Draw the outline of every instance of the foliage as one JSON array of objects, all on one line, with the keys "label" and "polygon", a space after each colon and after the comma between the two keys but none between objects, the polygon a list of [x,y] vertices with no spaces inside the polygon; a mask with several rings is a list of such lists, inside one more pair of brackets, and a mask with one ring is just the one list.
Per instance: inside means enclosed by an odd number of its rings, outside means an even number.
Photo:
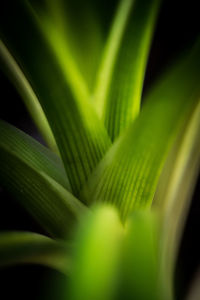
[{"label": "foliage", "polygon": [[[98,3],[73,1],[53,0],[43,1],[7,0],[1,13],[0,22],[0,58],[1,66],[16,88],[49,147],[43,146],[27,135],[4,121],[0,121],[0,182],[40,224],[50,237],[26,232],[0,232],[0,266],[21,263],[40,263],[57,269],[67,275],[68,281],[65,297],[73,300],[149,299],[173,299],[173,275],[178,245],[188,205],[199,168],[200,148],[200,42],[199,38],[152,86],[147,94],[143,95],[143,84],[151,43],[160,5],[160,0],[120,0],[109,28],[104,25],[98,13]],[[13,22],[7,21],[8,14]]]}]

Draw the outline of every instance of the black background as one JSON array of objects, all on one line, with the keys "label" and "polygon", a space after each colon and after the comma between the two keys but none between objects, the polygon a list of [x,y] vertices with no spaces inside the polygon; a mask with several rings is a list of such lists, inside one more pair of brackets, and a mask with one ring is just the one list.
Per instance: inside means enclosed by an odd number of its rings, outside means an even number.
[{"label": "black background", "polygon": [[[198,1],[179,1],[165,0],[162,5],[154,38],[145,81],[144,92],[146,92],[151,84],[159,75],[163,71],[175,60],[178,55],[191,46],[194,41],[196,36],[200,34],[198,10]],[[43,267],[37,266],[19,266],[0,270],[0,299],[11,299],[15,296],[21,299],[44,299],[43,296],[50,286],[49,282],[53,282],[59,280],[63,280],[62,276],[58,273]],[[177,264],[176,275],[176,299],[184,299],[183,296],[187,290],[196,271],[200,265],[200,247],[198,244],[198,240],[200,224],[200,207],[199,203],[200,187],[200,179],[199,177],[196,187],[182,240]],[[12,86],[0,71],[0,117],[35,137],[39,141],[43,142],[37,130],[29,117],[21,100]],[[0,230],[28,230],[43,233],[42,229],[33,220],[3,189],[0,189]],[[106,1],[104,0],[97,3],[101,12],[104,16],[106,26],[110,21],[110,16],[116,1]],[[59,299],[58,295],[53,293],[54,289],[50,295],[49,293],[48,299]]]}]

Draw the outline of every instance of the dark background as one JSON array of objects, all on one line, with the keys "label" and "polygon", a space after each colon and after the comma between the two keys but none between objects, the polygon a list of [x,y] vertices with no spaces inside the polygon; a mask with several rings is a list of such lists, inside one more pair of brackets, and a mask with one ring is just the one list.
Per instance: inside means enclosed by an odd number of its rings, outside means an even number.
[{"label": "dark background", "polygon": [[[166,0],[163,1],[151,52],[145,82],[144,91],[147,91],[152,82],[158,78],[160,73],[166,69],[176,58],[181,53],[186,49],[190,47],[200,32],[198,10],[198,1],[178,1]],[[11,299],[15,296],[21,299],[44,299],[43,293],[50,288],[49,281],[52,282],[63,279],[60,274],[47,268],[38,266],[18,266],[0,270],[0,287],[1,299]],[[199,203],[200,187],[200,176],[199,176],[185,228],[180,248],[176,271],[176,299],[184,300],[183,296],[187,290],[195,273],[200,265],[200,247],[198,244],[198,240],[200,224],[200,207]],[[0,117],[28,133],[43,142],[36,128],[29,117],[21,100],[12,86],[0,71],[0,88],[1,94]],[[0,188],[0,230],[25,230],[34,231],[42,233],[43,231],[25,211],[9,196],[7,192]],[[100,13],[104,15],[105,23],[105,27],[109,24],[111,15],[116,1],[108,1],[97,2]],[[52,292],[56,290],[53,287],[51,295],[49,294],[48,299],[55,299],[59,297]]]}]

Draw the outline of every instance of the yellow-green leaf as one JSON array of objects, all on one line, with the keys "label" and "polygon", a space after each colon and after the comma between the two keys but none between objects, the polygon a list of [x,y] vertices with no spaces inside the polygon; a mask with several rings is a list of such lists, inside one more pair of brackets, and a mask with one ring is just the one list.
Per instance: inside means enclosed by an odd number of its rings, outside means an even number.
[{"label": "yellow-green leaf", "polygon": [[199,57],[200,49],[200,44],[198,41],[193,50],[183,58],[164,76],[157,83],[146,98],[144,106],[139,116],[121,138],[116,141],[116,142],[96,169],[83,192],[85,198],[88,203],[95,202],[105,202],[112,203],[118,207],[124,219],[133,210],[137,208],[146,209],[151,206],[163,165],[173,143],[190,116],[199,99],[200,89],[199,81],[200,75],[200,61]]},{"label": "yellow-green leaf", "polygon": [[97,108],[105,123],[105,125],[112,140],[115,140],[122,131],[135,119],[139,112],[145,71],[154,27],[160,2],[160,0],[122,0],[118,8],[105,49],[97,83],[96,95],[94,93],[94,98]]}]

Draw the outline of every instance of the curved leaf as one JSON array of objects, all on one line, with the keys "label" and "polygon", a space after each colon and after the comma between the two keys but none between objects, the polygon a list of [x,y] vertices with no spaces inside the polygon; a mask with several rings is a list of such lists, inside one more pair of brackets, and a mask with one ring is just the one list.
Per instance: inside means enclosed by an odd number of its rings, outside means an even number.
[{"label": "curved leaf", "polygon": [[97,108],[104,119],[105,125],[112,140],[115,140],[122,131],[135,119],[139,112],[145,71],[153,31],[160,1],[161,0],[147,0],[143,1],[137,0],[122,0],[115,17],[108,40],[106,45],[102,63],[100,70],[96,93],[95,95]]},{"label": "curved leaf", "polygon": [[[77,222],[82,215],[86,210],[85,206],[70,193],[61,185],[53,179],[61,176],[58,169],[56,171],[57,164],[44,155],[47,150],[44,148],[42,153],[34,151],[38,146],[36,142],[31,144],[34,146],[31,148],[29,143],[27,143],[27,136],[17,133],[17,139],[12,127],[6,126],[2,123],[5,126],[1,126],[0,153],[0,181],[1,183],[38,221],[52,236],[59,237],[65,237],[72,229],[73,224]],[[10,135],[7,133],[12,131],[12,140]],[[31,149],[30,154],[28,153],[27,149]],[[49,174],[54,176],[50,178]],[[20,136],[20,140],[18,140],[18,136]],[[32,138],[28,141],[32,142]]]},{"label": "curved leaf", "polygon": [[191,54],[187,58],[183,59],[167,74],[157,84],[147,97],[146,102],[139,116],[136,120],[125,133],[113,146],[99,165],[89,181],[87,186],[83,192],[85,198],[87,202],[96,201],[101,201],[115,204],[119,209],[124,219],[133,209],[140,208],[149,208],[152,203],[160,174],[166,158],[172,145],[184,124],[188,119],[198,100],[200,91],[199,87],[200,67],[199,63],[200,43],[197,43]]},{"label": "curved leaf", "polygon": [[60,158],[48,149],[32,138],[20,130],[9,124],[1,120],[0,121],[0,148],[4,148],[8,150],[12,150],[16,156],[28,163],[32,167],[44,172],[68,190],[71,191],[71,188],[61,160]]},{"label": "curved leaf", "polygon": [[[6,45],[11,49],[14,56],[19,64],[37,96],[50,124],[66,169],[73,192],[77,195],[81,187],[91,173],[94,168],[103,156],[110,145],[111,144],[105,129],[97,117],[89,99],[86,99],[84,95],[80,94],[78,87],[76,91],[72,89],[68,79],[64,73],[57,58],[54,51],[45,38],[43,32],[32,13],[32,12],[23,1],[18,3],[6,1],[4,8],[1,12],[0,25],[0,30]],[[15,21],[15,26],[11,26],[7,20],[7,14]],[[12,10],[9,9],[11,4]]]},{"label": "curved leaf", "polygon": [[154,206],[159,206],[162,212],[163,227],[162,238],[164,246],[162,254],[162,262],[166,277],[168,276],[170,285],[174,274],[175,261],[180,240],[191,197],[200,166],[200,100],[197,106],[196,106],[192,115],[182,134],[177,140],[166,162],[163,172],[159,181],[154,201]]},{"label": "curved leaf", "polygon": [[29,83],[25,77],[23,73],[1,40],[0,41],[0,66],[4,71],[10,79],[23,99],[26,106],[36,125],[44,138],[48,146],[53,150],[58,153],[57,144],[56,146],[55,140],[52,133],[47,120],[41,107],[36,96],[33,91]]},{"label": "curved leaf", "polygon": [[[66,271],[69,266],[69,257],[67,257],[67,251],[66,246],[63,242],[55,241],[45,236],[38,234],[30,232],[0,232],[0,267],[3,267],[12,265],[28,263],[40,264],[48,266],[62,272]],[[65,269],[62,267],[65,266]]]}]

